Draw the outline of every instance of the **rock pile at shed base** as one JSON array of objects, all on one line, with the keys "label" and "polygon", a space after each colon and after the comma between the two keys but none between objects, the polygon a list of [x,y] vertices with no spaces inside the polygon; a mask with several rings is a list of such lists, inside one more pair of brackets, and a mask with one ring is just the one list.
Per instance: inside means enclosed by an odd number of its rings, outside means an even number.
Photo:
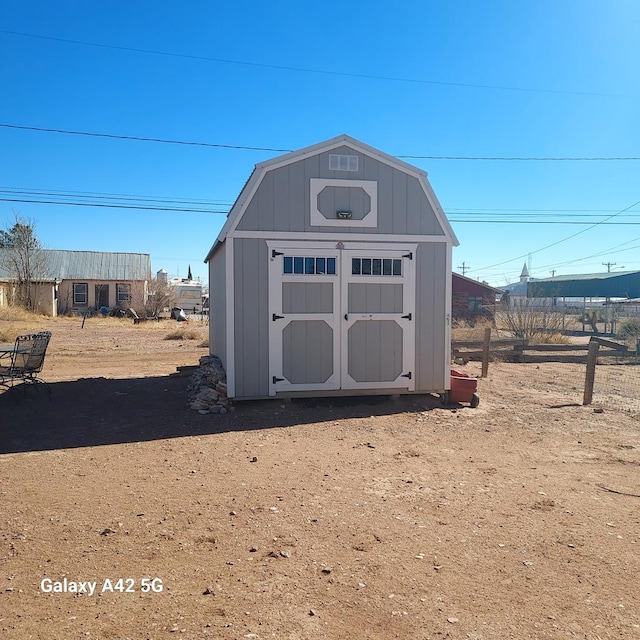
[{"label": "rock pile at shed base", "polygon": [[202,414],[215,413],[224,414],[233,409],[227,395],[226,373],[220,359],[216,356],[202,356],[200,360],[200,366],[192,375],[188,389],[190,399],[189,408]]}]

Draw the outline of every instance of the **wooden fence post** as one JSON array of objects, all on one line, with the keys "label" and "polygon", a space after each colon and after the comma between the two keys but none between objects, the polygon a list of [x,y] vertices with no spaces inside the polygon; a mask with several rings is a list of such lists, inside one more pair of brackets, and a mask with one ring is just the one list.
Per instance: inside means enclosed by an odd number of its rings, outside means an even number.
[{"label": "wooden fence post", "polygon": [[484,329],[484,338],[482,358],[482,364],[481,377],[485,379],[488,375],[489,361],[490,350],[491,328],[489,327]]},{"label": "wooden fence post", "polygon": [[589,343],[586,372],[583,401],[583,405],[588,405],[592,402],[594,386],[597,358],[600,345],[599,341],[597,339],[591,338]]}]

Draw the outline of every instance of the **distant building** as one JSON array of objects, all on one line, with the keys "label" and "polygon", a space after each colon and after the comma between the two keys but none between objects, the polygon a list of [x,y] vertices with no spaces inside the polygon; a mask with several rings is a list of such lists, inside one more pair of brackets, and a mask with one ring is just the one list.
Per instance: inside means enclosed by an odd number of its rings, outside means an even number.
[{"label": "distant building", "polygon": [[204,292],[202,282],[198,279],[192,279],[190,268],[187,278],[181,278],[177,277],[169,278],[167,270],[162,269],[156,273],[158,281],[168,284],[173,292],[171,305],[177,307],[181,308],[187,313],[202,313],[204,300],[203,301]]},{"label": "distant building", "polygon": [[465,321],[473,323],[477,320],[483,318],[493,322],[496,302],[503,292],[499,289],[491,286],[486,283],[475,280],[456,273],[452,273],[452,317],[454,321]]},{"label": "distant building", "polygon": [[[37,303],[36,311],[43,314],[54,316],[61,314],[104,308],[110,310],[118,308],[126,309],[131,308],[140,313],[144,313],[151,271],[150,254],[135,253],[53,250],[43,249],[44,263],[42,276],[35,283]],[[0,305],[10,304],[12,300],[12,292],[15,285],[12,280],[12,274],[5,271],[0,266]]]},{"label": "distant building", "polygon": [[517,304],[517,300],[527,299],[527,291],[528,283],[535,279],[531,278],[526,262],[524,264],[518,282],[512,283],[498,288],[506,295],[505,298],[508,299],[511,305]]}]

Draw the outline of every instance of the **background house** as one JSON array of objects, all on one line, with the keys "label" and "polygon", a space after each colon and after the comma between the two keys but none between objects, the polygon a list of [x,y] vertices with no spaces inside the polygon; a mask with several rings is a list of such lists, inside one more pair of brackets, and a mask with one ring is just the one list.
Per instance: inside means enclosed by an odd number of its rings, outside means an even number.
[{"label": "background house", "polygon": [[444,391],[450,387],[451,251],[457,240],[423,171],[344,135],[257,165],[231,210],[228,219],[207,257],[211,292],[210,351],[221,358],[227,373],[228,396],[245,399],[274,396],[430,392]]},{"label": "background house", "polygon": [[499,289],[456,273],[452,273],[452,316],[454,320],[472,322],[482,318],[493,322],[496,303],[503,291]]},{"label": "background house", "polygon": [[[39,278],[35,283],[37,294],[36,311],[47,315],[55,315],[104,307],[110,310],[117,308],[132,308],[140,314],[144,314],[147,292],[147,285],[150,279],[151,265],[150,254],[80,251],[48,250],[43,248],[42,253],[44,263],[43,272],[47,276]],[[0,274],[0,304],[7,304],[11,302],[12,277],[10,273],[4,272]]]}]

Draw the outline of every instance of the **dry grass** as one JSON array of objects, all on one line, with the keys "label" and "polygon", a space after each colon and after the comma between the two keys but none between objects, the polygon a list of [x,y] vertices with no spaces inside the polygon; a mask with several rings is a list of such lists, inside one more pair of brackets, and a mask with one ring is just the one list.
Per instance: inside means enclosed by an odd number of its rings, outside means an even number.
[{"label": "dry grass", "polygon": [[[204,342],[207,337],[206,329],[201,327],[193,327],[186,325],[179,325],[176,329],[165,335],[164,340],[200,340]],[[202,346],[207,346],[203,344]]]},{"label": "dry grass", "polygon": [[535,332],[531,333],[528,339],[529,344],[535,345],[536,344],[570,344],[573,342],[570,337],[559,332],[545,332]]},{"label": "dry grass", "polygon": [[0,343],[10,343],[14,342],[15,338],[19,333],[10,325],[8,326],[0,326]]},{"label": "dry grass", "polygon": [[0,307],[0,342],[5,343],[12,343],[17,336],[46,328],[52,319],[48,317],[32,313],[20,307],[11,305]]},{"label": "dry grass", "polygon": [[475,340],[480,341],[484,340],[485,329],[489,328],[492,329],[492,336],[496,336],[496,328],[489,320],[479,320],[473,324],[473,325],[464,320],[457,320],[453,323],[452,330],[452,340]]},{"label": "dry grass", "polygon": [[8,305],[0,307],[0,321],[29,322],[38,319],[42,320],[45,317],[30,312],[19,306]]}]

